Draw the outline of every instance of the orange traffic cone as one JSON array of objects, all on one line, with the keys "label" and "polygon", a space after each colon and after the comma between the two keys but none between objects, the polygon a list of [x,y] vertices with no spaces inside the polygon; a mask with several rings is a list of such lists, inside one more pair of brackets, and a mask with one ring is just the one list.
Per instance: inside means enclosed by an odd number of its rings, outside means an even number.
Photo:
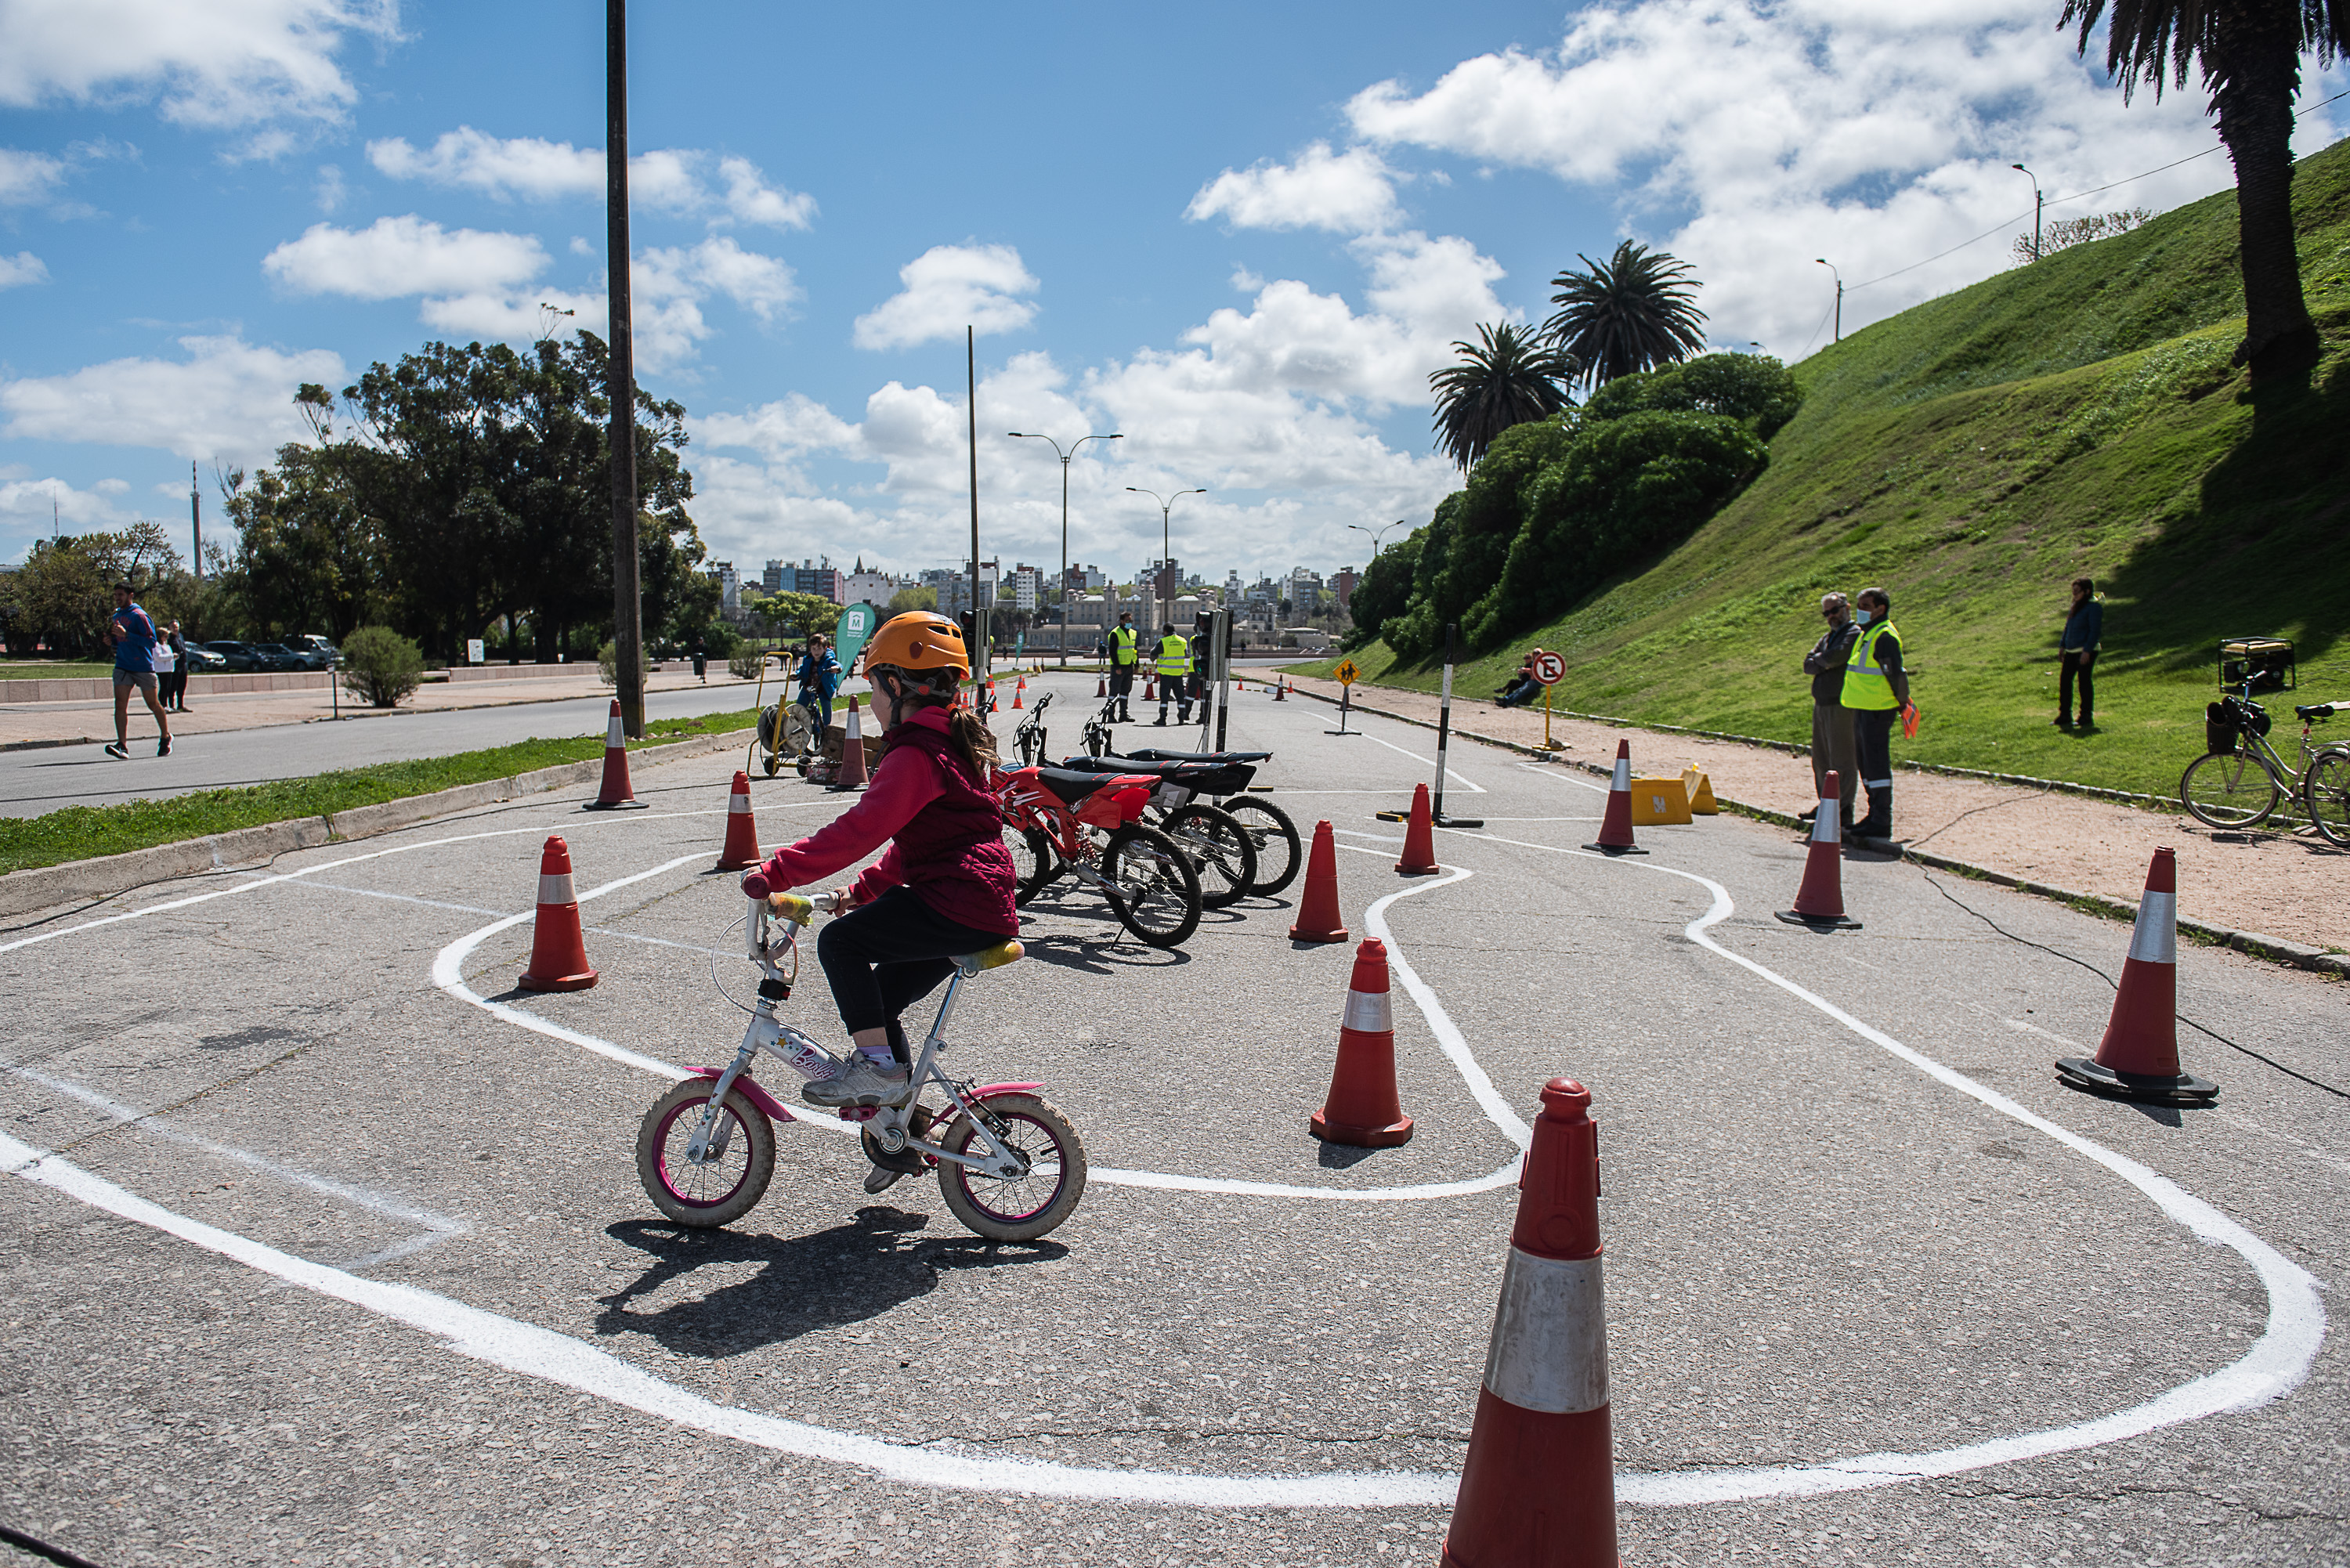
[{"label": "orange traffic cone", "polygon": [[543,848],[531,960],[516,983],[520,989],[536,992],[564,992],[584,990],[596,984],[599,975],[589,966],[585,950],[581,919],[574,888],[572,866],[565,839],[550,836]]},{"label": "orange traffic cone", "polygon": [[616,699],[611,702],[608,723],[607,744],[598,797],[583,810],[642,809],[644,805],[635,799],[630,784],[625,742],[625,732],[619,701]]},{"label": "orange traffic cone", "polygon": [[830,790],[835,793],[847,792],[864,788],[869,781],[862,737],[858,697],[851,696],[845,722],[842,760]]},{"label": "orange traffic cone", "polygon": [[743,869],[760,863],[761,857],[752,810],[749,779],[745,772],[736,771],[730,794],[724,840],[721,857],[712,869],[722,871]]},{"label": "orange traffic cone", "polygon": [[1464,1469],[1440,1562],[1441,1568],[1541,1564],[1544,1568],[1621,1568],[1617,1532],[1597,1197],[1599,1186],[1596,1126],[1588,1116],[1590,1094],[1573,1079],[1555,1078],[1545,1085],[1519,1186],[1520,1199]]},{"label": "orange traffic cone", "polygon": [[1274,701],[1282,701],[1285,700],[1285,692],[1287,689],[1287,682],[1284,680],[1278,680],[1274,683]]},{"label": "orange traffic cone", "polygon": [[1106,675],[1097,679],[1097,698],[1104,698],[1107,696],[1107,680]]},{"label": "orange traffic cone", "polygon": [[1409,819],[1402,857],[1395,865],[1399,874],[1412,876],[1434,873],[1440,869],[1434,857],[1432,843],[1432,822],[1429,787],[1424,784],[1416,784]]},{"label": "orange traffic cone", "polygon": [[2173,848],[2158,846],[2154,853],[2108,1023],[2094,1060],[2059,1059],[2055,1064],[2060,1079],[2069,1085],[2098,1094],[2174,1106],[2207,1106],[2219,1093],[2216,1084],[2184,1074],[2179,1065],[2176,1032],[2176,859]]},{"label": "orange traffic cone", "polygon": [[1342,922],[1336,880],[1334,834],[1329,821],[1317,822],[1307,862],[1305,891],[1301,898],[1298,915],[1288,934],[1293,941],[1326,943],[1345,941],[1349,934]]},{"label": "orange traffic cone", "polygon": [[1648,853],[1636,845],[1631,822],[1630,763],[1627,739],[1619,739],[1619,748],[1614,766],[1600,833],[1596,841],[1582,846],[1613,856]]},{"label": "orange traffic cone", "polygon": [[1394,1038],[1386,949],[1377,939],[1367,939],[1359,945],[1341,1024],[1337,1054],[1325,1105],[1309,1117],[1309,1133],[1325,1141],[1368,1148],[1394,1147],[1409,1140],[1414,1124],[1401,1110],[1396,1083]]},{"label": "orange traffic cone", "polygon": [[1027,682],[1024,674],[1018,681],[1012,708],[1016,711],[1024,709],[1024,692]]},{"label": "orange traffic cone", "polygon": [[1147,704],[1156,700],[1155,691],[1155,672],[1146,672],[1146,687],[1141,701]]},{"label": "orange traffic cone", "polygon": [[1836,770],[1828,770],[1823,774],[1822,795],[1814,820],[1804,870],[1793,909],[1774,911],[1781,921],[1819,930],[1860,929],[1860,923],[1846,915],[1840,889],[1840,821],[1841,812],[1840,776]]}]

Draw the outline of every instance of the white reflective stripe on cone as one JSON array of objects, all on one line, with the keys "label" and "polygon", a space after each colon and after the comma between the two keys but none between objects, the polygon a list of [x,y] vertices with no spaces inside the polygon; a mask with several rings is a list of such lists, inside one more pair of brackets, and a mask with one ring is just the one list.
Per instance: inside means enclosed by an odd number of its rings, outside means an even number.
[{"label": "white reflective stripe on cone", "polygon": [[1513,1248],[1506,1264],[1484,1377],[1484,1386],[1498,1398],[1519,1408],[1561,1414],[1593,1410],[1609,1402],[1601,1257],[1565,1261],[1537,1257]]},{"label": "white reflective stripe on cone", "polygon": [[537,900],[540,905],[571,905],[577,903],[572,875],[568,873],[557,874],[541,873]]},{"label": "white reflective stripe on cone", "polygon": [[748,792],[734,792],[730,794],[729,814],[750,815],[752,808]]},{"label": "white reflective stripe on cone", "polygon": [[1628,759],[1618,758],[1615,763],[1611,776],[1611,791],[1624,791],[1628,793],[1630,778],[1630,766]]},{"label": "white reflective stripe on cone", "polygon": [[1840,802],[1833,798],[1820,802],[1814,816],[1811,836],[1813,842],[1840,843]]},{"label": "white reflective stripe on cone", "polygon": [[2176,893],[2149,891],[2143,894],[2127,955],[2130,960],[2164,964],[2176,964]]},{"label": "white reflective stripe on cone", "polygon": [[1342,1026],[1347,1029],[1365,1033],[1391,1033],[1393,1028],[1390,995],[1387,992],[1365,992],[1349,991],[1342,1019]]},{"label": "white reflective stripe on cone", "polygon": [[610,715],[608,724],[608,749],[622,747],[625,743],[624,720],[620,714]]}]

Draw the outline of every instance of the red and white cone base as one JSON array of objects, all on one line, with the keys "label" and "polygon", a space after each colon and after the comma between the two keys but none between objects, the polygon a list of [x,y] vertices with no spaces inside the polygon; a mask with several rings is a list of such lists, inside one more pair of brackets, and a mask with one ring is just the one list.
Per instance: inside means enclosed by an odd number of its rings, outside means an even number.
[{"label": "red and white cone base", "polygon": [[2054,1064],[2061,1082],[2086,1092],[2149,1103],[2186,1106],[2209,1105],[2218,1096],[2218,1085],[2183,1072],[2178,1062],[2176,1030],[2176,857],[2172,848],[2156,849],[2107,1026],[2095,1059],[2064,1058]]}]

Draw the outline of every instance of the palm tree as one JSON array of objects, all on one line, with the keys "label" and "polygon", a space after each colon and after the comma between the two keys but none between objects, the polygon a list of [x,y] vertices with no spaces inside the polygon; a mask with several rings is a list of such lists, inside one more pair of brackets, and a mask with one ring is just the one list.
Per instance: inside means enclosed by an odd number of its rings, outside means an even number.
[{"label": "palm tree", "polygon": [[[2300,86],[2300,55],[2314,51],[2322,67],[2350,47],[2350,0],[2112,0],[2106,63],[2128,97],[2137,86],[2183,88],[2191,58],[2198,62],[2237,175],[2241,258],[2247,312],[2246,337],[2235,350],[2235,363],[2250,365],[2254,379],[2307,371],[2320,346],[2301,287],[2291,203],[2293,101]],[[2078,22],[2077,50],[2085,56],[2094,28],[2108,11],[2107,0],[2066,0],[2058,26]]]},{"label": "palm tree", "polygon": [[1563,307],[1544,324],[1543,332],[1557,348],[1575,360],[1596,386],[1626,375],[1679,362],[1703,348],[1705,314],[1693,304],[1698,283],[1683,281],[1690,267],[1668,253],[1651,251],[1626,239],[1605,264],[1578,254],[1587,272],[1564,272],[1553,279],[1553,303]]},{"label": "palm tree", "polygon": [[1548,419],[1565,406],[1567,399],[1563,384],[1574,380],[1577,368],[1567,356],[1542,342],[1533,332],[1504,323],[1496,327],[1478,326],[1482,346],[1455,340],[1461,362],[1429,376],[1436,395],[1434,427],[1439,445],[1466,472],[1503,431],[1516,424]]}]

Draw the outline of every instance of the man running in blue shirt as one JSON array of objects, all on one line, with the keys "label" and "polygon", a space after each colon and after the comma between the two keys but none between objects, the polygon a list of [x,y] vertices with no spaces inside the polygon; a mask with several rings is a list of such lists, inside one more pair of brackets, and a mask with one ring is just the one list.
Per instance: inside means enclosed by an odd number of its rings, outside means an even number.
[{"label": "man running in blue shirt", "polygon": [[135,602],[133,590],[128,582],[120,582],[113,588],[116,608],[105,633],[114,650],[113,688],[117,741],[105,748],[107,754],[121,760],[128,757],[128,707],[130,691],[137,689],[157,721],[161,735],[156,755],[161,757],[171,754],[172,740],[168,719],[158,697],[158,679],[154,670],[154,652],[158,639],[155,626],[146,611]]}]

